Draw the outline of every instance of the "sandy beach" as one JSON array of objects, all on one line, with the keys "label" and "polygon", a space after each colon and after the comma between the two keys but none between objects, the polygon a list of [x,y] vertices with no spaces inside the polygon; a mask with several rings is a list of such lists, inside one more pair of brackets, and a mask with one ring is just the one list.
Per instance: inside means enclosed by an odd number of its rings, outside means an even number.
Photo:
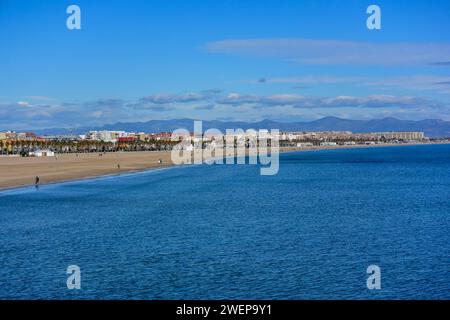
[{"label": "sandy beach", "polygon": [[[0,190],[30,185],[34,185],[36,176],[40,178],[40,184],[45,184],[114,174],[118,174],[150,169],[162,168],[174,165],[171,160],[171,155],[170,151],[152,151],[150,152],[124,152],[106,153],[101,155],[98,153],[60,154],[55,157],[29,157],[7,156],[0,156]],[[412,144],[392,145],[384,144],[382,145],[327,146],[318,146],[303,148],[280,148],[280,152],[297,151],[301,150],[306,151],[329,149],[358,148],[393,146],[403,146]],[[158,163],[160,158],[163,163]]]},{"label": "sandy beach", "polygon": [[[155,168],[160,168],[172,165],[169,151],[156,151],[154,152],[124,152],[106,153],[101,156],[97,153],[73,154],[60,154],[55,157],[0,157],[0,190],[10,188],[35,184],[35,177],[39,176],[41,184],[93,177],[112,174],[117,174],[134,171]],[[161,158],[162,164],[158,163]]]}]

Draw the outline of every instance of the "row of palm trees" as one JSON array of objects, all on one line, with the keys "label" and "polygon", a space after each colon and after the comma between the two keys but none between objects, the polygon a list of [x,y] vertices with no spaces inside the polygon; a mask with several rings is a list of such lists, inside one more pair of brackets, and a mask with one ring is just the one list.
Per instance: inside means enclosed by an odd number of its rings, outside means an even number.
[{"label": "row of palm trees", "polygon": [[154,151],[171,150],[178,142],[156,140],[150,141],[131,141],[114,143],[110,142],[86,140],[72,140],[68,141],[54,140],[34,140],[30,141],[24,140],[0,140],[0,155],[4,155],[19,154],[25,156],[30,152],[38,150],[50,150],[59,153],[79,153],[102,152],[133,151]]},{"label": "row of palm trees", "polygon": [[[133,151],[166,151],[171,150],[175,145],[179,144],[179,141],[153,140],[142,141],[140,140],[120,142],[115,143],[102,141],[90,140],[43,140],[0,140],[0,155],[9,154],[19,154],[25,156],[31,151],[42,150],[50,150],[59,153],[79,153],[102,152]],[[323,139],[306,138],[299,141],[280,141],[280,146],[295,146],[297,142],[309,142],[318,146],[321,142],[328,141]],[[336,137],[333,141],[339,144],[342,144],[350,139],[346,138]],[[351,139],[357,143],[363,143],[369,139],[366,137]],[[382,138],[373,140],[378,140],[386,143],[386,139]]]}]

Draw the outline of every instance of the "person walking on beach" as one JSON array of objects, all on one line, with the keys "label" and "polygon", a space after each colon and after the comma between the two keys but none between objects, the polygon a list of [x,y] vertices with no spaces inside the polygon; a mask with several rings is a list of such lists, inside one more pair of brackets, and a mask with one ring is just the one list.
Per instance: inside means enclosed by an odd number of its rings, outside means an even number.
[{"label": "person walking on beach", "polygon": [[39,176],[36,176],[35,179],[35,185],[38,186],[39,184],[40,179]]},{"label": "person walking on beach", "polygon": [[120,169],[120,164],[117,164],[117,167],[119,171]]}]

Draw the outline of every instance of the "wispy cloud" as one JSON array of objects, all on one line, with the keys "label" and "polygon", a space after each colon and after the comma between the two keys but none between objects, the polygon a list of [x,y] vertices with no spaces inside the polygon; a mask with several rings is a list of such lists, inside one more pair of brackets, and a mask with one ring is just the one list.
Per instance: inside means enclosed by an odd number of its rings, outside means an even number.
[{"label": "wispy cloud", "polygon": [[165,93],[153,94],[142,98],[138,101],[143,104],[157,104],[180,103],[185,103],[203,101],[211,99],[221,92],[218,90],[206,90],[199,92],[191,92],[179,94]]},{"label": "wispy cloud", "polygon": [[358,96],[307,96],[298,94],[286,93],[267,95],[233,93],[207,92],[202,91],[185,94],[156,94],[133,100],[110,98],[77,103],[71,102],[55,103],[9,102],[0,103],[0,130],[43,128],[95,126],[107,123],[148,120],[155,117],[162,118],[189,117],[206,115],[211,119],[217,119],[221,117],[236,117],[242,120],[256,119],[263,114],[270,115],[275,119],[282,117],[295,117],[312,118],[321,115],[344,116],[348,114],[360,117],[364,116],[368,117],[379,114],[392,116],[399,115],[410,116],[416,119],[434,117],[449,119],[446,115],[450,114],[449,106],[442,102],[426,98],[411,96],[378,95]]},{"label": "wispy cloud", "polygon": [[37,101],[54,101],[57,99],[45,96],[28,96],[25,98]]},{"label": "wispy cloud", "polygon": [[430,65],[439,66],[450,66],[450,61],[443,61],[441,62],[434,62],[430,63]]},{"label": "wispy cloud", "polygon": [[175,107],[172,105],[170,105],[162,103],[157,103],[159,104],[140,102],[141,101],[134,103],[127,104],[129,105],[126,106],[136,110],[143,110],[157,112],[165,112],[175,110]]},{"label": "wispy cloud", "polygon": [[435,62],[439,61],[446,61],[450,56],[450,44],[446,43],[378,43],[364,42],[290,38],[286,39],[248,39],[215,41],[206,44],[206,50],[212,53],[235,54],[262,57],[275,57],[293,61],[304,64],[321,65],[401,65],[424,64],[447,64],[447,62]]},{"label": "wispy cloud", "polygon": [[436,108],[438,109],[445,108],[445,105],[438,102],[423,98],[404,96],[376,95],[372,95],[364,97],[348,96],[324,97],[311,97],[295,94],[280,94],[267,96],[247,95],[232,93],[216,101],[221,104],[226,104],[234,106],[240,106],[244,104],[253,106],[259,108],[278,106],[289,106],[293,108],[304,109],[345,108],[416,108],[424,106],[428,108]]},{"label": "wispy cloud", "polygon": [[[284,84],[306,84],[310,85],[323,84],[328,84],[351,83],[359,83],[362,81],[366,81],[370,79],[369,77],[357,76],[345,76],[323,75],[313,75],[309,76],[305,76],[277,77],[270,77],[264,78],[264,83]],[[262,81],[258,80],[251,80],[250,83],[259,83]]]},{"label": "wispy cloud", "polygon": [[372,86],[380,89],[391,88],[398,88],[410,90],[415,91],[433,91],[437,93],[444,94],[450,94],[449,86],[450,82],[450,76],[430,75],[410,75],[408,76],[396,76],[392,77],[376,78],[372,77],[361,81],[360,84]]},{"label": "wispy cloud", "polygon": [[99,99],[97,100],[84,103],[85,106],[92,107],[97,107],[101,108],[105,107],[110,108],[119,108],[123,106],[126,102],[122,99],[112,98],[105,98],[103,99]]},{"label": "wispy cloud", "polygon": [[[383,90],[387,88],[396,88],[410,90],[412,91],[423,90],[435,91],[436,93],[449,94],[450,76],[432,75],[419,75],[397,76],[386,76],[382,77],[376,76],[344,76],[322,75],[312,75],[310,76],[284,77],[265,78],[265,83],[270,84],[293,84],[295,88],[303,89],[312,86],[335,84],[349,84],[353,86],[368,86]],[[258,83],[258,80],[251,80],[250,83]]]},{"label": "wispy cloud", "polygon": [[213,110],[216,106],[216,105],[211,103],[211,104],[202,105],[196,106],[193,108],[196,110]]}]

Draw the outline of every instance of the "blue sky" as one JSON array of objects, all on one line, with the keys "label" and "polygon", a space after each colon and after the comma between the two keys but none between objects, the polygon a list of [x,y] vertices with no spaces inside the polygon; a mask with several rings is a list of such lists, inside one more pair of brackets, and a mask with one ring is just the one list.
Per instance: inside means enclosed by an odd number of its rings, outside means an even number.
[{"label": "blue sky", "polygon": [[[267,1],[263,0],[133,1],[116,0],[50,1],[0,0],[0,129],[91,126],[120,121],[143,121],[153,119],[185,118],[255,121],[265,119],[284,121],[310,120],[330,116],[358,119],[393,117],[404,119],[438,118],[450,121],[450,1],[377,1],[349,0]],[[366,26],[366,9],[371,3],[381,7],[382,30],[368,30]],[[68,30],[66,26],[66,8],[73,3],[81,8],[81,30]]]}]

